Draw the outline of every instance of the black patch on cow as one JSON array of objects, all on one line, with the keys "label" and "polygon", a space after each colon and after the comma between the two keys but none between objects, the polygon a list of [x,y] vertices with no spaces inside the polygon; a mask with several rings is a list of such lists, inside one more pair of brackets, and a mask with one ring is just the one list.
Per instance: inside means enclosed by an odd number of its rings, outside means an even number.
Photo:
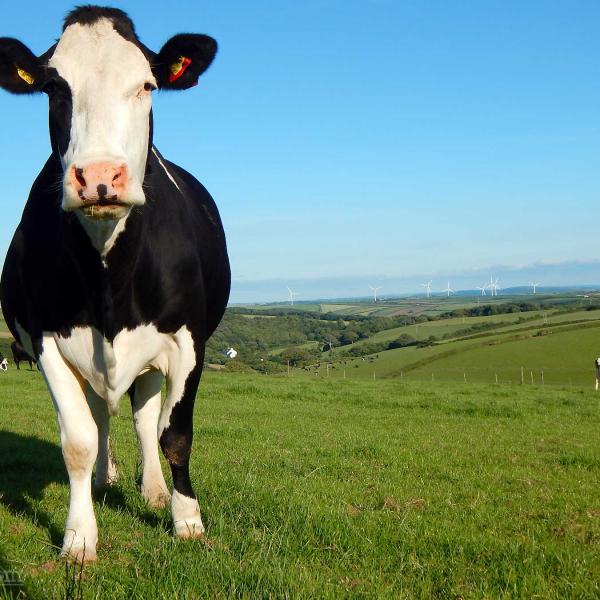
[{"label": "black patch on cow", "polygon": [[59,75],[57,70],[53,68],[48,68],[47,73],[46,82],[41,90],[48,95],[49,101],[49,128],[51,145],[54,152],[61,156],[65,154],[68,148],[70,142],[72,115],[73,110],[71,89],[66,80]]},{"label": "black patch on cow", "polygon": [[43,331],[54,331],[67,338],[75,326],[93,326],[111,342],[121,330],[152,322],[160,332],[173,333],[186,324],[196,342],[203,343],[217,326],[225,309],[229,292],[230,274],[223,230],[214,201],[202,185],[189,173],[164,161],[181,190],[176,188],[152,152],[144,183],[147,204],[133,210],[127,220],[125,229],[106,258],[106,269],[75,214],[60,210],[62,169],[58,156],[53,154],[36,180],[7,254],[0,287],[0,300],[9,327],[18,340],[15,320],[30,334],[37,357]]},{"label": "black patch on cow", "polygon": [[83,5],[76,8],[66,16],[63,26],[63,33],[69,25],[78,24],[89,26],[104,18],[108,19],[113,22],[113,27],[126,39],[137,39],[133,22],[125,12],[119,9],[110,7],[104,7],[93,5]]}]

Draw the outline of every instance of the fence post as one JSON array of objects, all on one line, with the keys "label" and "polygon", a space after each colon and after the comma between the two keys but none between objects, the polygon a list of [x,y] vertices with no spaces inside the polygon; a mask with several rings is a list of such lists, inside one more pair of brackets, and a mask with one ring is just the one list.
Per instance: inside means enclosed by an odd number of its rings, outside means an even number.
[{"label": "fence post", "polygon": [[543,386],[544,384],[544,372],[542,369],[541,374],[541,382]]},{"label": "fence post", "polygon": [[525,384],[524,383],[524,367],[521,367],[521,385]]},{"label": "fence post", "polygon": [[534,384],[534,380],[533,373],[534,372],[530,371],[531,382],[532,386]]},{"label": "fence post", "polygon": [[498,376],[496,372],[495,377],[495,383],[498,384]]},{"label": "fence post", "polygon": [[466,372],[463,373],[464,381],[466,383],[467,383],[467,379]]}]

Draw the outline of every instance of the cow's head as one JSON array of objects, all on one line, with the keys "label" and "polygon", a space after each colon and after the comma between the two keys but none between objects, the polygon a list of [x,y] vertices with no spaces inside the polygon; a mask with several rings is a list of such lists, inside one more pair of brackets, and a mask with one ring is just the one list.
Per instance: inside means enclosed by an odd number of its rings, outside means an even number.
[{"label": "cow's head", "polygon": [[152,135],[151,94],[156,89],[183,90],[196,85],[199,75],[206,70],[214,58],[217,46],[215,40],[205,35],[179,34],[170,39],[157,54],[145,47],[137,38],[133,24],[127,15],[118,9],[88,6],[76,9],[67,16],[60,40],[42,56],[37,57],[20,41],[10,38],[0,38],[0,86],[15,94],[43,92],[49,96],[50,137],[53,151],[60,160],[63,170],[63,186],[62,209],[76,212],[87,219],[119,219],[127,215],[132,207],[145,203],[143,184]]}]

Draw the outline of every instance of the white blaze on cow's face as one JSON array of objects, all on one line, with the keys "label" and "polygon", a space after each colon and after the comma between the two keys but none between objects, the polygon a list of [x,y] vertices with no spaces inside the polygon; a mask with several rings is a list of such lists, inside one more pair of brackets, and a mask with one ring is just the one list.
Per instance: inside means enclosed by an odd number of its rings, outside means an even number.
[{"label": "white blaze on cow's face", "polygon": [[69,85],[72,103],[71,126],[66,151],[60,153],[64,173],[62,206],[64,210],[76,210],[91,219],[118,219],[127,215],[131,207],[146,202],[142,186],[145,172],[150,132],[151,92],[157,85],[148,60],[137,45],[127,40],[115,30],[110,19],[102,18],[91,25],[73,24],[66,28],[48,64]]}]

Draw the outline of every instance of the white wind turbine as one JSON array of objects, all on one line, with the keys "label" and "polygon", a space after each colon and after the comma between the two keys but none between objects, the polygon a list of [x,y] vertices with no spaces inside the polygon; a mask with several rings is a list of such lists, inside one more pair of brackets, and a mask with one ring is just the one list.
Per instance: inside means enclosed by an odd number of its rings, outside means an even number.
[{"label": "white wind turbine", "polygon": [[535,296],[536,292],[536,288],[541,284],[538,282],[530,282],[529,284],[533,289],[533,293]]},{"label": "white wind turbine", "polygon": [[375,302],[377,302],[377,291],[383,286],[379,286],[375,287],[370,285],[368,287],[373,291],[374,301]]},{"label": "white wind turbine", "polygon": [[493,296],[497,296],[498,294],[498,290],[502,289],[498,285],[499,278],[496,278],[494,281],[492,277],[490,277],[490,283],[485,287],[487,287],[492,290],[491,291],[491,295]]},{"label": "white wind turbine", "polygon": [[288,300],[291,304],[293,307],[294,303],[294,297],[297,295],[295,291],[294,291],[289,287],[287,287],[289,295]]},{"label": "white wind turbine", "polygon": [[432,281],[429,281],[429,282],[422,284],[421,285],[421,286],[426,288],[426,294],[427,298],[429,298],[431,294],[431,287]]},{"label": "white wind turbine", "polygon": [[502,290],[501,289],[498,283],[499,282],[499,278],[496,278],[493,285],[494,293],[495,297],[496,296],[498,295],[498,291]]},{"label": "white wind turbine", "polygon": [[486,296],[486,293],[487,285],[486,285],[482,287],[476,287],[476,289],[480,290],[482,296]]},{"label": "white wind turbine", "polygon": [[443,290],[441,291],[447,293],[447,297],[449,297],[451,293],[454,293],[454,290],[450,288],[449,281],[447,283],[447,287]]}]

